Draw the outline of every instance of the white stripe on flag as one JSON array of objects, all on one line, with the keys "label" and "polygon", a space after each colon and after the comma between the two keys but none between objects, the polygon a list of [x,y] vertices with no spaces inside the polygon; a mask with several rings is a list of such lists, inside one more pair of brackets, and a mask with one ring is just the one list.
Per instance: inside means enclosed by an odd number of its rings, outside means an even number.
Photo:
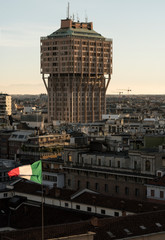
[{"label": "white stripe on flag", "polygon": [[28,180],[30,180],[32,174],[32,170],[31,165],[27,165],[19,167],[19,173],[20,177],[24,178]]}]

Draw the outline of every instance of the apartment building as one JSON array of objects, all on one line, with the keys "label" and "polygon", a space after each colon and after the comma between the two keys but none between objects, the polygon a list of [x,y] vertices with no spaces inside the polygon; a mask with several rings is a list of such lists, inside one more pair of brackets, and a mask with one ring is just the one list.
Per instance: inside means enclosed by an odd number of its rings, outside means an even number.
[{"label": "apartment building", "polygon": [[11,96],[10,96],[7,94],[0,94],[0,118],[3,118],[12,114],[12,103]]}]

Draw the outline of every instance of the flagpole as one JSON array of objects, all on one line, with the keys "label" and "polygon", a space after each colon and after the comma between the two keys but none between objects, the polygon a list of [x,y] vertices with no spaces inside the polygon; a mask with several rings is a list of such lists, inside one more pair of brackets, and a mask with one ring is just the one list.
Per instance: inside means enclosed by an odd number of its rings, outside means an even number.
[{"label": "flagpole", "polygon": [[43,206],[44,202],[43,193],[43,176],[42,179],[42,185],[41,183],[42,187],[42,240],[44,240],[44,210]]}]

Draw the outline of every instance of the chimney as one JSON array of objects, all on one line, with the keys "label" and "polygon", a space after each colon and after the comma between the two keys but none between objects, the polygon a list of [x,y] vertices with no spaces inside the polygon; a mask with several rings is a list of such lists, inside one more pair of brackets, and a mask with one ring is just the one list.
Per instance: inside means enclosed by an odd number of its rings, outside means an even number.
[{"label": "chimney", "polygon": [[48,195],[49,193],[49,188],[50,187],[46,186],[45,191],[45,195]]},{"label": "chimney", "polygon": [[141,212],[143,205],[144,204],[139,203],[138,206],[138,211]]},{"label": "chimney", "polygon": [[93,217],[92,219],[91,217],[91,223],[94,227],[98,227],[99,225],[99,221],[97,217]]},{"label": "chimney", "polygon": [[60,189],[55,189],[55,197],[58,197],[56,198],[60,197]]}]

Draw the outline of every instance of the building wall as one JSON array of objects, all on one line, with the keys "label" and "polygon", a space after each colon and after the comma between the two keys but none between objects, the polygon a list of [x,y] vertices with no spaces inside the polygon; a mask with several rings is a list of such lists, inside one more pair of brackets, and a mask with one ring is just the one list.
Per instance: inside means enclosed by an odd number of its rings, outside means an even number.
[{"label": "building wall", "polygon": [[161,186],[147,185],[147,198],[153,200],[159,200],[163,202],[164,200],[165,202],[165,187]]},{"label": "building wall", "polygon": [[68,169],[64,168],[64,169],[66,173],[66,188],[78,190],[79,189],[88,188],[92,190],[97,191],[101,193],[116,197],[120,197],[129,199],[133,199],[137,200],[146,199],[146,186],[144,186],[145,181],[142,177],[136,178],[138,177],[131,177],[126,174],[121,175],[117,175],[117,173],[109,173],[101,172],[100,170],[100,173],[95,170],[90,170],[86,171],[83,169]]},{"label": "building wall", "polygon": [[43,174],[43,184],[48,185],[51,187],[53,187],[55,184],[57,188],[63,188],[64,186],[64,174],[53,173],[47,172],[44,171]]}]

